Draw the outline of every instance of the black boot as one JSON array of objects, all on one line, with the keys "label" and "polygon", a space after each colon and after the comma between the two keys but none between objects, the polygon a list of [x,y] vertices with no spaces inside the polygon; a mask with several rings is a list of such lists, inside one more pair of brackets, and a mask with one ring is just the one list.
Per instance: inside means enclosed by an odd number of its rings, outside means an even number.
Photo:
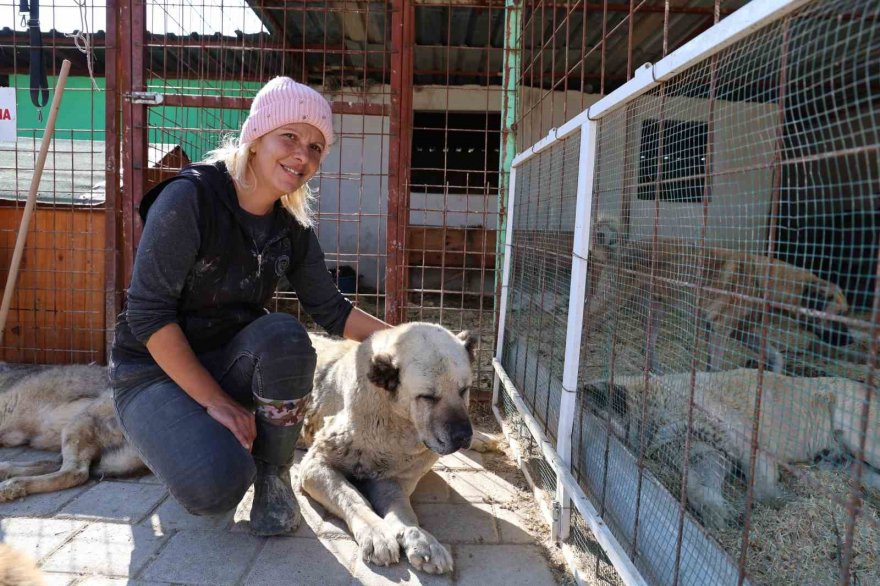
[{"label": "black boot", "polygon": [[257,469],[256,478],[254,482],[255,491],[250,520],[251,533],[261,536],[278,535],[295,531],[301,521],[301,515],[291,484],[290,467],[302,423],[291,426],[276,426],[263,421],[258,417],[256,422],[257,428],[257,437],[254,444],[253,455]]}]

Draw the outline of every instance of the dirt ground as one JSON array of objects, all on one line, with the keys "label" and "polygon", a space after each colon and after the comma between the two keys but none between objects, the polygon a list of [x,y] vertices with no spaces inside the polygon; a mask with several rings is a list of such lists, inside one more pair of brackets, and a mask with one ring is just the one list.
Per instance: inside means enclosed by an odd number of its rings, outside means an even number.
[{"label": "dirt ground", "polygon": [[[565,560],[561,548],[550,540],[550,528],[524,475],[517,465],[513,451],[506,443],[502,444],[499,452],[485,454],[483,459],[484,467],[516,487],[519,491],[517,497],[501,506],[514,512],[525,521],[525,526],[541,546],[541,550],[547,560],[557,582],[565,586],[574,586],[576,581]],[[583,536],[585,543],[580,543],[573,549],[577,558],[580,573],[588,586],[622,586],[623,582],[602,552],[598,543],[587,530],[587,534]],[[490,433],[501,434],[501,429],[491,409],[491,403],[487,401],[476,401],[471,404],[471,419],[477,428]]]}]

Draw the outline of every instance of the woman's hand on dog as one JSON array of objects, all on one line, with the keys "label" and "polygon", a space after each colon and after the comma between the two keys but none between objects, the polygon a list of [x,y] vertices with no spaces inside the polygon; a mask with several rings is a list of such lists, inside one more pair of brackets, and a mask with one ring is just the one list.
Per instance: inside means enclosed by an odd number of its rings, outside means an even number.
[{"label": "woman's hand on dog", "polygon": [[256,435],[255,417],[253,413],[241,405],[230,399],[228,402],[225,401],[218,404],[207,406],[207,412],[210,416],[232,432],[245,449],[250,452]]}]

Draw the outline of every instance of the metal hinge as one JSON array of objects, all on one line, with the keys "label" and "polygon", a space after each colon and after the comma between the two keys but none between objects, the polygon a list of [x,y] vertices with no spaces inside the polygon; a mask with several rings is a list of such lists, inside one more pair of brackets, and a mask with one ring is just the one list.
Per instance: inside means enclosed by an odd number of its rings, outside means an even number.
[{"label": "metal hinge", "polygon": [[164,100],[164,96],[162,94],[155,92],[131,92],[124,95],[132,104],[140,104],[156,106],[162,104]]},{"label": "metal hinge", "polygon": [[562,506],[560,502],[554,500],[552,503],[552,513],[553,521],[556,522],[560,521],[562,510]]}]

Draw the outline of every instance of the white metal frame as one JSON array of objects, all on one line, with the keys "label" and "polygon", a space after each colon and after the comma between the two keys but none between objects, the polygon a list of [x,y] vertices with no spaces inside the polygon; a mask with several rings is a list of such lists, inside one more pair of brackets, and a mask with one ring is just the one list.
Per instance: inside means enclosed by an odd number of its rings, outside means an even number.
[{"label": "white metal frame", "polygon": [[[582,333],[595,166],[598,121],[669,79],[762,28],[790,14],[812,0],[754,0],[657,63],[642,65],[632,79],[579,114],[515,157],[510,172],[507,207],[508,214],[496,351],[494,360],[493,411],[504,429],[503,418],[497,406],[501,386],[509,396],[557,477],[555,512],[551,512],[553,538],[562,542],[569,533],[570,505],[574,505],[589,525],[607,556],[627,585],[644,585],[645,580],[591,503],[571,473],[572,436]],[[578,131],[581,132],[569,306],[557,442],[555,448],[551,445],[538,422],[530,412],[501,363],[504,341],[509,291],[517,170],[530,159]],[[573,566],[579,582],[583,581]]]}]

